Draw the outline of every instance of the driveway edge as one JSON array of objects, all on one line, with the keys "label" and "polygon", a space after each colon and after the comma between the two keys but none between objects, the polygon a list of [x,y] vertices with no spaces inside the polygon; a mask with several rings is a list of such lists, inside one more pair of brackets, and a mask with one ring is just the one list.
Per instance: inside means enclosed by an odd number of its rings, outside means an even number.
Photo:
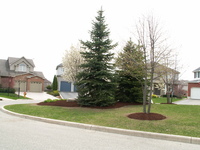
[{"label": "driveway edge", "polygon": [[108,127],[100,126],[96,125],[92,125],[80,123],[65,121],[52,119],[39,117],[27,115],[16,113],[5,109],[4,107],[5,106],[1,107],[1,111],[5,112],[5,113],[9,114],[23,118],[28,119],[39,121],[60,125],[73,127],[85,129],[96,131],[112,133],[133,136],[148,138],[150,138],[164,140],[179,142],[195,144],[199,144],[200,146],[200,138],[185,136],[174,135],[158,133],[148,132],[133,130],[124,129]]}]

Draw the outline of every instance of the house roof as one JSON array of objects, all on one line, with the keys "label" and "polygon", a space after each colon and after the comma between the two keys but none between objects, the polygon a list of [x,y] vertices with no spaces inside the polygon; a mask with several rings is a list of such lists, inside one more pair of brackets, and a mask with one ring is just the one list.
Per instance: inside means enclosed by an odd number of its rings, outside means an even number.
[{"label": "house roof", "polygon": [[192,72],[195,72],[200,71],[200,67],[196,69]]},{"label": "house roof", "polygon": [[200,83],[200,80],[198,79],[196,80],[192,80],[187,83]]},{"label": "house roof", "polygon": [[19,61],[23,59],[27,60],[28,63],[34,67],[35,67],[34,63],[32,59],[27,59],[24,57],[18,58],[12,57],[8,57],[8,61],[9,65],[11,65],[17,62],[18,61]]},{"label": "house roof", "polygon": [[59,67],[63,67],[63,64],[62,63],[60,64],[56,67],[56,71]]},{"label": "house roof", "polygon": [[7,64],[7,60],[4,60],[0,59],[0,76],[9,76],[9,71],[8,73],[9,69],[9,65]]},{"label": "house roof", "polygon": [[25,57],[19,58],[9,57],[8,60],[6,60],[0,59],[0,76],[9,76],[13,77],[25,74],[32,74],[33,76],[37,76],[41,78],[45,79],[45,78],[42,72],[38,71],[28,72],[30,73],[24,72],[15,72],[14,70],[10,70],[10,67],[9,66],[14,63],[22,59],[26,59],[33,67],[35,66],[33,62],[33,60],[24,58]]},{"label": "house roof", "polygon": [[156,64],[155,69],[155,73],[156,71],[160,72],[164,71],[167,72],[165,71],[169,72],[172,72],[176,74],[180,74],[180,72],[176,70],[161,64],[157,63]]}]

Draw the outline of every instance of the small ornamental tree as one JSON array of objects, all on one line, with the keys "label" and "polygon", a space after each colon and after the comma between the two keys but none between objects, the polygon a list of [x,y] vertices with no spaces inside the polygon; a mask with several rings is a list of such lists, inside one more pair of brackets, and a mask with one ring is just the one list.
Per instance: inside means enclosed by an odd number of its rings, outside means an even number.
[{"label": "small ornamental tree", "polygon": [[53,91],[54,90],[57,90],[58,88],[58,83],[56,75],[54,75],[52,86]]},{"label": "small ornamental tree", "polygon": [[80,66],[84,61],[84,60],[80,53],[81,52],[83,52],[83,47],[82,49],[80,44],[75,45],[77,46],[71,46],[70,49],[65,51],[65,54],[62,61],[63,63],[64,70],[64,74],[62,76],[65,80],[69,82],[76,83],[76,77],[79,71],[80,73],[81,69]]},{"label": "small ornamental tree", "polygon": [[77,84],[78,94],[78,103],[83,106],[102,106],[100,107],[112,105],[115,101],[114,94],[115,87],[113,70],[113,65],[111,62],[112,59],[114,54],[109,51],[114,48],[117,44],[111,45],[112,41],[108,38],[110,33],[105,22],[105,17],[103,16],[103,12],[101,9],[99,12],[98,10],[98,15],[93,23],[92,31],[90,31],[90,33],[91,41],[85,41],[87,42],[81,41],[81,43],[86,51],[81,53],[83,58],[85,62],[80,66],[82,70],[77,76],[78,80],[76,86]]}]

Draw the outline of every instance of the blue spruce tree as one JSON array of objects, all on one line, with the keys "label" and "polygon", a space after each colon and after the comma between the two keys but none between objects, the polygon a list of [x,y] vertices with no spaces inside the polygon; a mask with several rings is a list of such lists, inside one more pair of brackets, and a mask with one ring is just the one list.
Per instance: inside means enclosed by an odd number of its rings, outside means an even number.
[{"label": "blue spruce tree", "polygon": [[78,79],[77,85],[78,91],[78,103],[83,106],[100,106],[102,107],[111,105],[115,103],[114,88],[115,90],[115,83],[113,82],[114,78],[113,69],[113,65],[111,62],[112,59],[114,54],[110,52],[117,44],[112,45],[112,41],[109,38],[110,31],[107,28],[107,24],[105,24],[105,18],[103,15],[103,11],[101,10],[99,11],[98,12],[98,16],[94,19],[97,19],[91,24],[93,25],[92,30],[90,33],[91,40],[86,42],[82,41],[81,42],[86,51],[81,53],[84,59],[85,59],[85,63],[80,66],[82,68],[82,72],[79,73],[77,77]]}]

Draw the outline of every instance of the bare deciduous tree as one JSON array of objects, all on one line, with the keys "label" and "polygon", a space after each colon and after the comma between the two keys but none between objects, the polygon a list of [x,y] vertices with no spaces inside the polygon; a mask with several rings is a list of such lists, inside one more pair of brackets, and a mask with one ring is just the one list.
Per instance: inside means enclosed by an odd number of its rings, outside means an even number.
[{"label": "bare deciduous tree", "polygon": [[[166,90],[167,99],[167,103],[171,103],[172,101],[172,99],[170,99],[173,97],[174,89],[175,85],[178,84],[178,79],[180,72],[178,72],[178,65],[177,56],[175,53],[174,55],[170,55],[165,57],[162,61],[162,65],[159,65],[159,66],[156,71],[156,74],[158,74],[159,78],[161,81],[162,82],[164,82]],[[171,98],[170,97],[171,95]]]},{"label": "bare deciduous tree", "polygon": [[[153,84],[155,72],[155,69],[160,62],[164,58],[170,54],[170,49],[168,48],[164,48],[166,44],[166,40],[157,20],[151,15],[152,16],[145,17],[147,16],[143,16],[136,25],[136,37],[141,47],[141,51],[143,52],[144,60],[143,68],[142,72],[144,73],[143,92],[143,112],[146,113],[150,113],[151,107],[151,96],[153,93]],[[146,105],[148,101],[148,108],[146,111]]]}]

